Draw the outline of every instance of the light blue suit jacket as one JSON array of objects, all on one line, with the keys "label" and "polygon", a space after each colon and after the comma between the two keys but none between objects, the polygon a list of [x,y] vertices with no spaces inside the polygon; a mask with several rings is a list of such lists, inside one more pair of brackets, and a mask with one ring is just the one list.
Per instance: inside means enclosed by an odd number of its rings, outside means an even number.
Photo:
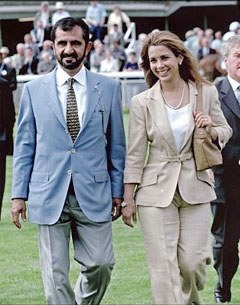
[{"label": "light blue suit jacket", "polygon": [[12,198],[23,198],[28,200],[28,215],[29,221],[40,224],[52,224],[57,221],[62,211],[67,194],[70,181],[72,177],[77,199],[84,213],[92,220],[98,222],[106,221],[111,219],[112,198],[123,198],[123,173],[125,158],[125,138],[122,114],[121,94],[120,83],[108,77],[87,71],[87,105],[86,114],[83,120],[80,132],[74,144],[67,130],[66,124],[57,93],[55,71],[29,82],[24,85],[19,111],[17,136],[15,141],[13,171]]}]

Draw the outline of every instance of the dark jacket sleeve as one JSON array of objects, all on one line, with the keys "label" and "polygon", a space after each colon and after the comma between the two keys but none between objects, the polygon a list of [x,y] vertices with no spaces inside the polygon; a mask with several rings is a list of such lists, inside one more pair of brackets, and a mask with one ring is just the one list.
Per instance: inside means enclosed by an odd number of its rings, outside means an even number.
[{"label": "dark jacket sleeve", "polygon": [[11,155],[13,151],[13,129],[15,121],[15,109],[13,100],[13,96],[12,92],[9,87],[8,83],[5,79],[1,78],[0,81],[0,131],[1,135],[4,131],[6,134],[6,142],[7,154]]}]

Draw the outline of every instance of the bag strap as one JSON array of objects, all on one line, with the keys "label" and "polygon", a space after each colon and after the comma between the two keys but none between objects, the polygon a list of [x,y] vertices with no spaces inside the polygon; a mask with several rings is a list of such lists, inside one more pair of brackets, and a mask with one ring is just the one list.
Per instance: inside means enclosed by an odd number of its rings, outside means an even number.
[{"label": "bag strap", "polygon": [[198,94],[196,98],[196,111],[199,112],[203,110],[203,106],[202,95],[202,86],[201,84],[197,84],[196,86],[198,91]]}]

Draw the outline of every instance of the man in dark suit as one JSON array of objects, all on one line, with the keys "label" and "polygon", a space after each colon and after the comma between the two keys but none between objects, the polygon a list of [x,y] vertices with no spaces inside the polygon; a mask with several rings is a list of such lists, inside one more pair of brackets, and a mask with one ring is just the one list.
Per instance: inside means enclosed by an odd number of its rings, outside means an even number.
[{"label": "man in dark suit", "polygon": [[7,80],[11,91],[13,91],[17,89],[17,85],[16,72],[15,68],[11,67],[5,63],[3,61],[3,57],[1,51],[0,53],[0,76]]},{"label": "man in dark suit", "polygon": [[5,183],[6,159],[6,155],[12,155],[13,149],[13,128],[15,120],[15,112],[12,93],[10,89],[7,81],[0,76],[0,221],[1,217],[2,203],[3,198]]},{"label": "man in dark suit", "polygon": [[216,50],[215,50],[210,47],[210,43],[208,38],[207,37],[203,37],[201,41],[201,47],[199,48],[197,58],[198,56],[198,60],[200,60],[204,58],[209,55],[214,54],[216,54]]},{"label": "man in dark suit", "polygon": [[240,237],[240,145],[240,89],[237,88],[240,86],[240,35],[236,35],[227,40],[224,50],[224,59],[228,73],[226,77],[216,84],[218,90],[223,112],[227,120],[233,131],[232,137],[222,151],[223,157],[223,165],[214,168],[215,181],[216,187],[217,199],[212,204],[213,219],[212,230],[214,238],[213,246],[214,266],[217,272],[218,278],[217,284],[214,293],[216,303],[230,302],[231,298],[231,282],[238,268],[239,263],[238,250],[238,245]]},{"label": "man in dark suit", "polygon": [[39,61],[39,60],[37,57],[37,55],[35,55],[33,50],[32,47],[28,46],[25,51],[25,60],[24,64],[20,70],[19,73],[19,75],[33,74],[37,74],[37,68]]}]

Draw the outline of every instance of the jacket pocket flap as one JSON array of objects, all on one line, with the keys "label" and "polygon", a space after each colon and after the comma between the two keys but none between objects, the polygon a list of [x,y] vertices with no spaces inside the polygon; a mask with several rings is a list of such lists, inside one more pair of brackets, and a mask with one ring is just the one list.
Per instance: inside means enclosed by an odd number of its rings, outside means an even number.
[{"label": "jacket pocket flap", "polygon": [[143,175],[142,180],[140,186],[141,187],[150,185],[158,183],[157,182],[157,178],[158,180],[157,173],[151,173],[153,174]]},{"label": "jacket pocket flap", "polygon": [[96,182],[104,182],[108,181],[108,176],[109,178],[108,172],[104,172],[106,171],[102,172],[98,172],[94,174],[95,183]]},{"label": "jacket pocket flap", "polygon": [[198,179],[209,184],[210,185],[214,187],[214,182],[212,181],[211,180],[208,175],[206,170],[202,171],[197,172],[197,175]]},{"label": "jacket pocket flap", "polygon": [[46,173],[34,172],[33,170],[30,181],[35,182],[47,182],[48,180],[48,174]]}]

